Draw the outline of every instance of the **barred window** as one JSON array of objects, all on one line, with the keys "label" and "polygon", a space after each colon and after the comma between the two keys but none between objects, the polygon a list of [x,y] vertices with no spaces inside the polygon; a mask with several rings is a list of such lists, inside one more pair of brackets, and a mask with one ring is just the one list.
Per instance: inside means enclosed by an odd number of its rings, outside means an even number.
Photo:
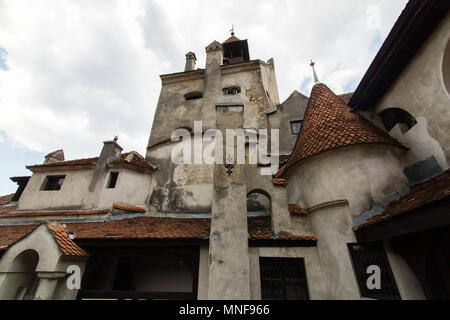
[{"label": "barred window", "polygon": [[[401,298],[391,269],[382,242],[373,242],[375,243],[359,244],[357,243],[348,245],[360,291],[361,296],[366,297],[389,300],[397,300]],[[367,273],[368,267],[374,265],[380,267],[380,289],[375,288],[371,289],[368,288],[367,281],[372,273]]]},{"label": "barred window", "polygon": [[305,269],[304,260],[303,258],[270,258],[262,257],[259,259],[260,265],[261,289],[261,298],[267,300],[309,300],[309,296]]}]

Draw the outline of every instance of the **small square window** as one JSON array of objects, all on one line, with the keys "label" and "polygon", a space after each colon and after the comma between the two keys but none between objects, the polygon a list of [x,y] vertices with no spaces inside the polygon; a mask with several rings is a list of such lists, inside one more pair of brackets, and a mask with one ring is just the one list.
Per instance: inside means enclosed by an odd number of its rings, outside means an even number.
[{"label": "small square window", "polygon": [[43,190],[45,191],[60,190],[65,178],[65,176],[47,176],[44,185]]},{"label": "small square window", "polygon": [[302,124],[302,120],[299,120],[295,121],[291,121],[291,130],[292,134],[297,135],[299,134]]},{"label": "small square window", "polygon": [[107,187],[108,188],[113,189],[111,188],[115,188],[117,182],[118,176],[119,173],[117,172],[111,172],[110,174],[109,181]]}]

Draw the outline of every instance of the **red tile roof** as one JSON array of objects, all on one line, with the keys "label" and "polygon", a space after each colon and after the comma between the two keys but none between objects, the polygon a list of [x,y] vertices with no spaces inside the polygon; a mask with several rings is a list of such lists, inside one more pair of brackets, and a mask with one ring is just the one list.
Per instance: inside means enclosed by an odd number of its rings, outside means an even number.
[{"label": "red tile roof", "polygon": [[283,186],[287,186],[288,184],[286,180],[287,179],[281,178],[274,178],[272,181],[274,185]]},{"label": "red tile roof", "polygon": [[127,157],[132,153],[130,152],[131,153],[122,154],[120,158],[116,160],[109,162],[110,165],[123,165],[123,164],[138,168],[141,168],[151,170],[155,170],[155,168],[148,163],[144,158],[135,152],[133,152],[133,156],[131,157]]},{"label": "red tile roof", "polygon": [[210,218],[178,218],[158,217],[142,216],[138,217],[119,220],[113,220],[102,222],[92,222],[66,223],[67,229],[75,234],[75,239],[206,239],[209,237],[210,223]]},{"label": "red tile roof", "polygon": [[137,206],[125,204],[117,203],[113,203],[113,208],[120,210],[132,212],[138,212],[142,213],[146,212],[146,208],[141,206]]},{"label": "red tile roof", "polygon": [[16,208],[16,206],[14,205],[10,206],[0,206],[0,215],[3,214],[4,214]]},{"label": "red tile roof", "polygon": [[21,239],[39,225],[35,224],[32,224],[30,225],[16,225],[0,226],[0,250],[4,250],[8,247],[16,242]]},{"label": "red tile roof", "polygon": [[74,159],[76,160],[60,161],[50,162],[42,164],[38,164],[34,165],[26,166],[26,168],[31,170],[37,168],[46,168],[55,167],[70,166],[91,165],[95,165],[98,159],[98,157],[93,157],[95,158]]},{"label": "red tile roof", "polygon": [[[48,225],[59,245],[65,254],[70,255],[81,255],[83,250],[75,244],[69,237],[69,232],[74,234],[75,240],[80,239],[163,239],[167,240],[176,239],[208,239],[210,231],[210,218],[177,218],[161,217],[142,216],[132,218],[117,220],[112,220],[101,222],[92,222],[64,223],[63,227],[50,223]],[[308,240],[315,241],[318,239],[313,235],[280,235],[274,236],[271,227],[271,220],[270,216],[264,216],[260,217],[248,217],[248,231],[250,235],[250,240]],[[4,249],[19,240],[38,225],[34,224],[32,225],[20,225],[0,226],[0,248]]]},{"label": "red tile roof", "polygon": [[47,226],[51,232],[57,243],[62,252],[67,256],[71,256],[86,257],[90,255],[83,249],[79,246],[73,241],[70,239],[69,234],[61,225],[56,225],[52,223],[48,223]]},{"label": "red tile roof", "polygon": [[0,219],[3,218],[8,218],[15,217],[13,218],[22,217],[34,217],[57,216],[76,216],[99,215],[103,215],[109,213],[110,209],[98,209],[96,210],[83,210],[75,211],[77,210],[65,211],[25,211],[19,212],[15,211],[7,213],[0,215]]},{"label": "red tile roof", "polygon": [[223,43],[235,42],[236,41],[241,41],[241,40],[233,35],[231,36],[225,41]]},{"label": "red tile roof", "polygon": [[450,168],[441,174],[431,178],[425,181],[412,186],[409,193],[397,200],[392,201],[385,207],[383,211],[373,216],[365,222],[354,229],[355,231],[380,222],[384,221],[401,214],[404,214],[422,206],[444,198],[450,196]]},{"label": "red tile roof", "polygon": [[292,215],[307,215],[307,211],[300,206],[301,205],[295,204],[289,204],[288,207],[289,213]]},{"label": "red tile roof", "polygon": [[3,196],[0,196],[0,205],[4,205],[9,203],[12,199],[14,197],[14,193],[6,195]]},{"label": "red tile roof", "polygon": [[[94,158],[75,159],[77,160],[59,161],[46,163],[27,166],[27,168],[31,170],[41,168],[49,168],[67,166],[95,165],[98,161],[98,157],[92,157]],[[128,164],[132,166],[141,168],[154,170],[154,168],[146,161],[144,159],[139,153],[133,151],[131,152],[123,153],[119,158],[110,162],[114,164]],[[127,157],[131,155],[132,153],[132,157]],[[127,158],[132,158],[128,160]]]},{"label": "red tile roof", "polygon": [[302,126],[292,153],[287,163],[276,173],[276,178],[282,177],[287,171],[291,167],[303,160],[323,152],[346,146],[360,144],[387,144],[402,147],[398,141],[392,138],[385,132],[375,126],[365,118],[351,111],[349,107],[324,84],[318,83],[312,89],[311,94],[305,114]]}]

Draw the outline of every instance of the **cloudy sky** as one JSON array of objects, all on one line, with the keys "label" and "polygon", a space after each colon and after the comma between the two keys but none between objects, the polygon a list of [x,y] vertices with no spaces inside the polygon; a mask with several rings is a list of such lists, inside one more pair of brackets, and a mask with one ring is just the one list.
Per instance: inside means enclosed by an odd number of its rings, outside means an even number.
[{"label": "cloudy sky", "polygon": [[308,95],[313,83],[309,62],[314,58],[319,79],[338,93],[353,91],[406,4],[407,0],[228,0],[172,0],[72,0],[43,0],[39,1],[19,0],[0,0],[0,195],[16,191],[16,185],[9,180],[10,176],[30,175],[24,165],[41,163],[45,154],[63,147],[67,160],[98,155],[103,141],[117,135],[124,151],[135,150],[144,155],[161,86],[159,75],[183,71],[186,51],[195,51],[199,68],[204,68],[205,56],[204,47],[214,40],[222,42],[228,38],[233,23],[237,37],[248,40],[251,59],[267,60],[274,57],[280,97],[283,102],[294,89]]}]

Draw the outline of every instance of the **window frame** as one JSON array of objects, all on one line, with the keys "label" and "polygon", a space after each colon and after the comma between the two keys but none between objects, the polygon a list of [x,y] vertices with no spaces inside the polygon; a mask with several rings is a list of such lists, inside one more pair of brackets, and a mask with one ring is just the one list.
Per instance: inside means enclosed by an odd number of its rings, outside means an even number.
[{"label": "window frame", "polygon": [[[290,121],[290,125],[291,133],[294,135],[298,135],[300,133],[303,123],[303,119],[299,119],[301,120],[294,120]],[[293,124],[298,124],[296,123],[300,123],[300,126],[297,134],[296,132],[295,134]]]},{"label": "window frame", "polygon": [[[293,282],[299,282],[305,286],[299,286],[296,295],[305,297],[302,299],[294,299],[297,300],[310,300],[310,295],[309,290],[308,279],[306,271],[306,266],[304,257],[259,257],[260,278],[261,296],[261,300],[272,300],[276,299],[285,300],[295,300],[288,297],[288,285],[292,286]],[[275,279],[264,278],[262,270],[262,266],[265,260],[268,264],[273,263],[272,267],[277,266],[275,265],[280,264],[287,267],[287,263],[291,262],[292,264],[290,268],[300,267],[298,270],[301,276],[302,277],[296,278],[288,278],[288,273],[284,270],[286,272],[284,275],[280,269],[276,269],[281,279]],[[281,287],[282,295],[278,297],[270,296],[264,296],[264,291],[263,287],[265,283],[274,282],[278,280],[278,286]]]},{"label": "window frame", "polygon": [[[44,182],[41,188],[41,191],[60,191],[64,183],[66,176],[67,175],[47,175],[44,180]],[[56,183],[52,184],[50,184],[50,179],[58,179],[58,181]],[[53,184],[56,187],[52,188],[49,187],[53,187]],[[62,178],[62,181],[59,185],[59,183]]]},{"label": "window frame", "polygon": [[[115,189],[117,185],[120,171],[111,171],[109,175],[108,180],[106,186],[107,189]],[[111,186],[111,182],[112,182],[113,175],[115,175],[115,179],[114,184],[115,185]]]}]

